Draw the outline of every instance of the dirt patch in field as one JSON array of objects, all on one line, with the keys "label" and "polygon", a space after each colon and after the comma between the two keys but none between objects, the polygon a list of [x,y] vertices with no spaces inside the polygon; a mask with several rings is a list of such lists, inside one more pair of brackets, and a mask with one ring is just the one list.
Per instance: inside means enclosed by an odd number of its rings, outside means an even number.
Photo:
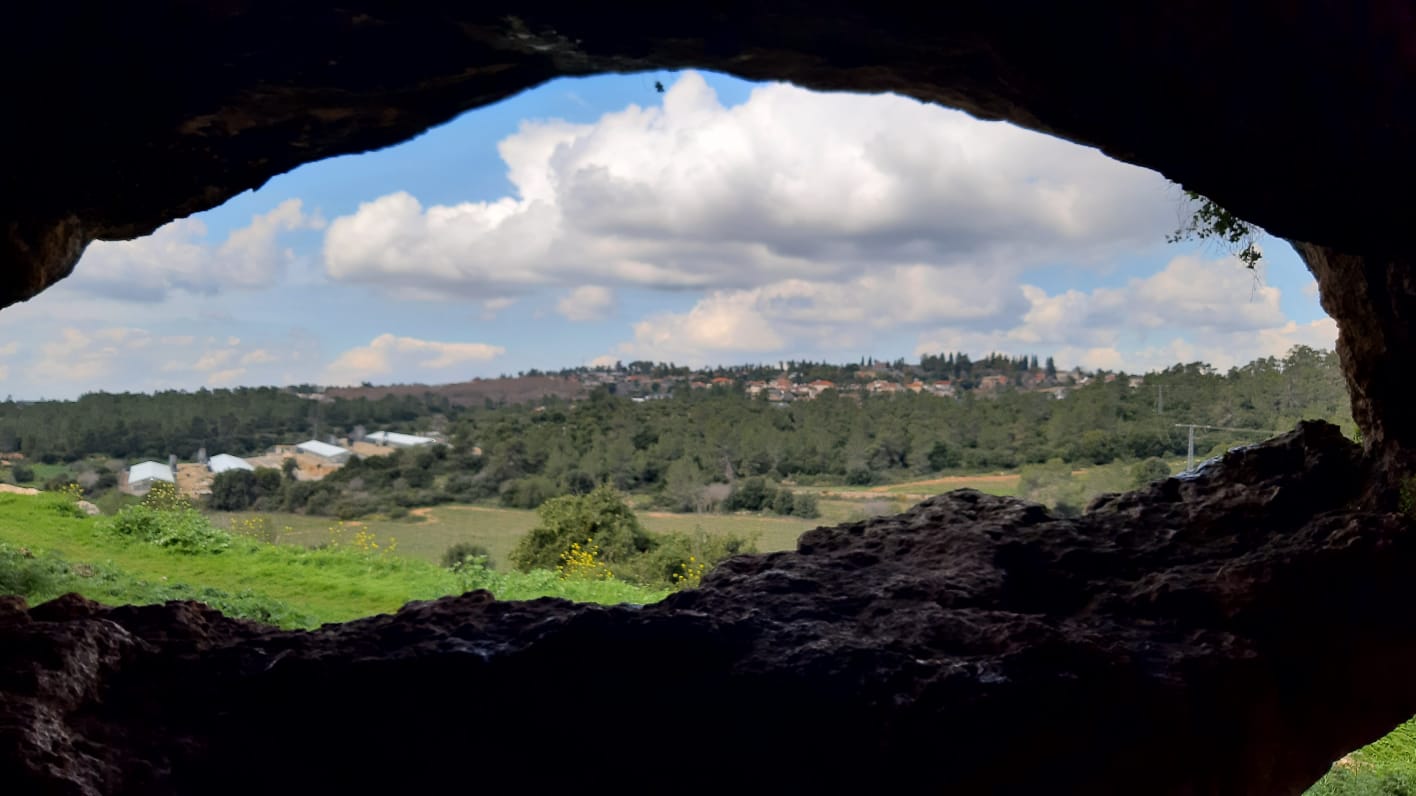
[{"label": "dirt patch in field", "polygon": [[317,481],[338,470],[341,466],[320,457],[303,453],[295,453],[280,449],[284,446],[278,446],[276,452],[245,458],[251,465],[257,468],[281,469],[287,457],[295,459],[297,465],[296,479],[302,481]]},{"label": "dirt patch in field", "polygon": [[358,456],[364,457],[373,456],[383,456],[388,455],[398,450],[391,446],[379,445],[365,441],[353,442],[349,447],[352,452]]},{"label": "dirt patch in field", "polygon": [[174,474],[179,493],[186,496],[193,497],[209,495],[214,476],[205,464],[187,463],[179,463]]},{"label": "dirt patch in field", "polygon": [[0,484],[0,493],[8,493],[26,495],[35,495],[40,493],[40,490],[34,488],[17,486],[9,484]]}]

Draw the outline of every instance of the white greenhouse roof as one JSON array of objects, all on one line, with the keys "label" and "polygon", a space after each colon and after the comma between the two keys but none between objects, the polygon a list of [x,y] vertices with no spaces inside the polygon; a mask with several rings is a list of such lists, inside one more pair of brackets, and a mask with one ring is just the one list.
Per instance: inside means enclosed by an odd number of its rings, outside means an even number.
[{"label": "white greenhouse roof", "polygon": [[209,471],[217,474],[232,470],[241,470],[254,471],[255,467],[245,460],[236,456],[223,453],[211,457],[208,462]]},{"label": "white greenhouse roof", "polygon": [[160,480],[175,484],[175,480],[172,470],[167,464],[151,461],[145,461],[130,467],[128,482],[133,483],[144,481]]},{"label": "white greenhouse roof", "polygon": [[311,440],[296,445],[297,450],[308,453],[328,458],[332,458],[340,455],[344,455],[350,453],[346,449],[316,440]]},{"label": "white greenhouse roof", "polygon": [[383,444],[392,446],[411,447],[432,444],[436,442],[433,438],[386,431],[379,431],[368,435],[369,440]]}]

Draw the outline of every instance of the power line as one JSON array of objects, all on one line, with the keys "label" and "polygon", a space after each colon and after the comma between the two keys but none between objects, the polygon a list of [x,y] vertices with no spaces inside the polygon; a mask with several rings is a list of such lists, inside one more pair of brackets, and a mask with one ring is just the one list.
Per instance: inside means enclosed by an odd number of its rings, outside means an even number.
[{"label": "power line", "polygon": [[1268,435],[1273,435],[1281,432],[1258,429],[1252,429],[1196,424],[1175,423],[1175,427],[1188,427],[1188,445],[1186,473],[1194,470],[1195,446],[1195,429],[1214,430],[1247,433],[1258,433]]}]

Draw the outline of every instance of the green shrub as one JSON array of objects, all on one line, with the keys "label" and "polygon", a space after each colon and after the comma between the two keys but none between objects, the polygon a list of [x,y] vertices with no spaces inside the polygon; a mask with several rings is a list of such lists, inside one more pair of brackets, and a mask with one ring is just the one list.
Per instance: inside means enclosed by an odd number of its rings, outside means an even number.
[{"label": "green shrub", "polygon": [[111,533],[188,554],[219,553],[231,545],[230,534],[213,526],[203,514],[191,507],[165,510],[144,503],[119,510],[118,514],[104,522],[104,527]]},{"label": "green shrub", "polygon": [[737,484],[725,505],[728,510],[759,511],[772,507],[777,492],[761,476],[754,476],[742,480]]},{"label": "green shrub", "polygon": [[927,454],[927,459],[930,469],[937,472],[958,466],[960,459],[958,452],[942,441],[936,441]]},{"label": "green shrub", "polygon": [[45,481],[41,488],[45,491],[61,491],[69,484],[74,482],[74,475],[67,471],[61,471]]},{"label": "green shrub", "polygon": [[528,600],[543,597],[554,597],[581,602],[591,602],[605,604],[646,604],[660,601],[670,590],[647,588],[615,578],[605,579],[564,579],[556,571],[537,569],[527,572],[497,572],[487,568],[485,560],[474,556],[453,569],[460,591],[487,590],[500,600]]},{"label": "green shrub", "polygon": [[545,476],[531,476],[505,482],[500,489],[500,503],[510,508],[535,509],[559,493],[555,483]]},{"label": "green shrub", "polygon": [[869,469],[865,467],[856,467],[849,469],[845,476],[845,480],[848,485],[855,486],[867,486],[875,483],[875,474]]},{"label": "green shrub", "polygon": [[1167,478],[1171,475],[1169,466],[1164,460],[1154,457],[1143,460],[1134,466],[1131,471],[1133,487],[1143,487],[1152,482]]},{"label": "green shrub", "polygon": [[820,517],[817,497],[814,493],[804,492],[794,494],[792,509],[792,515],[806,519],[815,519]]},{"label": "green shrub", "polygon": [[410,488],[419,489],[425,489],[433,485],[434,479],[433,473],[429,470],[415,467],[403,470],[401,476]]},{"label": "green shrub", "polygon": [[11,467],[11,475],[15,484],[22,484],[32,482],[36,476],[33,468],[23,463],[17,462]]},{"label": "green shrub", "polygon": [[490,552],[484,545],[468,542],[458,542],[448,547],[441,556],[440,565],[445,568],[452,569],[468,560],[479,557],[484,559],[484,567],[488,569],[494,569],[490,563]]},{"label": "green shrub", "polygon": [[53,500],[49,502],[48,507],[55,513],[61,516],[66,517],[80,519],[87,517],[87,513],[79,507],[74,499],[69,499],[66,493],[55,493],[61,495],[65,495],[65,499]]},{"label": "green shrub", "polygon": [[634,512],[617,491],[607,485],[601,485],[584,496],[562,496],[547,501],[537,510],[541,521],[518,542],[510,557],[514,566],[523,572],[538,569],[552,570],[561,564],[561,555],[574,543],[582,543],[591,538],[598,545],[605,562],[617,566],[652,548],[654,543],[653,537],[641,526]]},{"label": "green shrub", "polygon": [[0,543],[0,594],[25,596],[28,600],[32,595],[50,596],[58,592],[57,584],[66,569],[61,565],[56,565],[56,560],[51,557],[37,557],[26,548]]},{"label": "green shrub", "polygon": [[676,575],[680,576],[687,570],[701,564],[710,569],[723,560],[734,555],[757,552],[755,538],[726,534],[708,534],[698,528],[693,534],[678,533],[656,534],[654,547],[618,567],[617,574],[628,580],[647,586],[670,587],[677,584]]},{"label": "green shrub", "polygon": [[794,514],[795,506],[795,498],[792,492],[787,489],[778,489],[772,503],[772,509],[774,513],[784,516],[789,516]]},{"label": "green shrub", "polygon": [[260,503],[268,507],[278,500],[282,489],[283,479],[281,471],[273,468],[259,468],[253,471],[241,470],[230,470],[216,475],[212,483],[208,506],[214,510],[227,511],[241,511]]},{"label": "green shrub", "polygon": [[157,481],[142,499],[141,505],[162,512],[177,512],[194,509],[190,500],[180,494],[174,484],[162,481]]},{"label": "green shrub", "polygon": [[337,497],[330,506],[329,513],[341,520],[352,520],[382,511],[383,505],[375,498],[365,494],[351,494]]}]

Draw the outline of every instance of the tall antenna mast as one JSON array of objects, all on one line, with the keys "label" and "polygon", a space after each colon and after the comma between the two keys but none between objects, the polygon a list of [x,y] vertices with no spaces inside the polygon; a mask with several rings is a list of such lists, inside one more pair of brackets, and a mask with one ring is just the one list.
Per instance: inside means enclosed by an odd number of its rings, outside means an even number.
[{"label": "tall antenna mast", "polygon": [[1194,424],[1178,423],[1174,426],[1188,428],[1188,444],[1186,472],[1192,472],[1194,468],[1195,448],[1195,429],[1229,431],[1233,432],[1254,433],[1269,435],[1274,435],[1281,432],[1258,429],[1252,429]]}]

